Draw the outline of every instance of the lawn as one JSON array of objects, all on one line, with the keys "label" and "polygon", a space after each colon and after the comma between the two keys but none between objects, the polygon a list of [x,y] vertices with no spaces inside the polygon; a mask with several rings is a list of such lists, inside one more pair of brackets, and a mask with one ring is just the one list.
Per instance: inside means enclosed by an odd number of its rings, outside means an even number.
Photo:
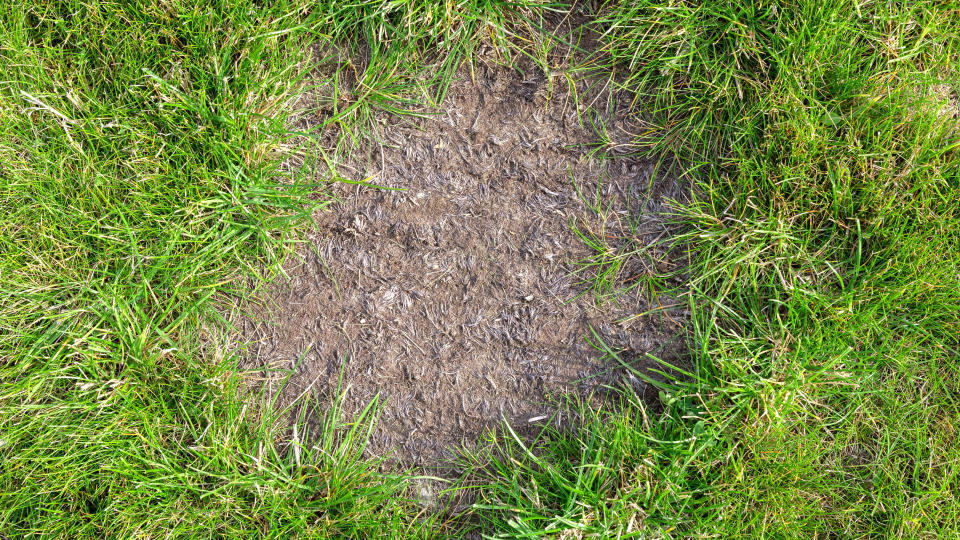
[{"label": "lawn", "polygon": [[[571,8],[599,35],[600,48],[588,63],[553,65],[550,50],[578,43],[545,34],[546,21],[567,15],[569,5],[535,0],[218,1],[142,0],[127,2],[27,0],[0,9],[0,538],[173,537],[520,537],[603,538],[960,538],[960,161],[960,79],[960,8],[954,2],[658,0],[588,3]],[[604,409],[572,397],[564,403],[576,425],[544,431],[533,444],[506,425],[462,462],[464,475],[446,484],[467,506],[424,508],[416,501],[417,471],[388,468],[362,454],[378,406],[357,417],[324,403],[320,417],[293,430],[276,408],[262,407],[237,367],[244,352],[233,325],[235,310],[277,272],[326,202],[323,183],[283,165],[299,149],[287,121],[299,94],[324,81],[355,85],[347,99],[335,99],[329,123],[341,136],[326,158],[336,161],[355,139],[372,136],[371,113],[441,104],[456,67],[471,63],[480,44],[499,50],[504,61],[528,56],[560,85],[588,70],[635,94],[636,133],[625,150],[676,165],[696,195],[672,215],[685,265],[651,278],[650,287],[665,288],[682,276],[684,286],[670,292],[693,313],[685,331],[691,369],[659,386],[662,410],[651,410],[627,388],[618,389],[622,405]],[[315,81],[320,51],[337,51],[336,67]],[[601,133],[597,152],[625,152]]]}]

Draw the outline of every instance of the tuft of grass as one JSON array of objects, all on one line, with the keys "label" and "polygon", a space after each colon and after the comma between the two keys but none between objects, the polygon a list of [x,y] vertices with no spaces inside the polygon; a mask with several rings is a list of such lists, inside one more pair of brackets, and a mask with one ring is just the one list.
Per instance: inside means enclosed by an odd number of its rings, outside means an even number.
[{"label": "tuft of grass", "polygon": [[[574,187],[588,211],[588,217],[570,223],[571,231],[593,252],[574,263],[575,268],[573,272],[580,280],[576,285],[586,288],[580,294],[592,293],[598,305],[615,300],[625,294],[647,295],[653,303],[659,302],[659,290],[668,291],[665,280],[669,267],[666,252],[669,248],[669,229],[664,229],[658,236],[652,236],[647,227],[644,205],[627,200],[625,206],[620,202],[601,203],[600,193],[604,179],[600,178],[593,196],[584,192],[574,179]],[[654,184],[660,168],[658,165],[650,178],[650,187]]]},{"label": "tuft of grass", "polygon": [[463,464],[469,473],[466,481],[480,494],[473,508],[479,515],[477,527],[480,533],[497,538],[559,537],[638,538],[669,536],[685,523],[687,512],[703,503],[703,494],[690,482],[688,470],[715,442],[703,422],[687,422],[678,413],[696,414],[690,403],[678,403],[674,397],[663,396],[669,412],[664,415],[652,415],[633,392],[626,391],[616,406],[601,407],[575,398],[567,399],[534,439],[519,436],[509,425],[491,434],[484,449],[464,457]]}]

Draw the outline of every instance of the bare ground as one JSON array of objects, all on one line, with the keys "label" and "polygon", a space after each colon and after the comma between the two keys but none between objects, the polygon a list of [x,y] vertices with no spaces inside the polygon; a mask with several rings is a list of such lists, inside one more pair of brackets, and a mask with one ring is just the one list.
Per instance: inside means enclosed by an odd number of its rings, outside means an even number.
[{"label": "bare ground", "polygon": [[[342,375],[346,412],[355,414],[378,395],[385,406],[368,450],[410,464],[435,464],[504,419],[523,427],[544,421],[555,411],[546,397],[561,392],[589,393],[623,375],[600,361],[601,354],[585,340],[592,328],[613,348],[620,349],[640,367],[650,366],[645,353],[675,361],[685,347],[679,336],[681,312],[635,316],[651,308],[639,293],[598,305],[574,263],[592,253],[571,229],[571,223],[616,242],[625,235],[653,245],[667,233],[662,217],[667,199],[682,197],[676,179],[654,176],[654,165],[626,157],[604,160],[589,157],[590,145],[599,139],[593,130],[582,127],[570,92],[529,67],[524,72],[480,61],[472,76],[464,69],[440,111],[423,118],[382,115],[378,120],[381,143],[362,147],[344,169],[350,177],[401,190],[384,190],[365,185],[335,184],[330,187],[339,200],[318,218],[309,243],[286,269],[290,281],[277,282],[258,317],[243,326],[251,344],[249,361],[256,368],[296,369],[280,396],[283,403],[307,391],[332,396]],[[627,136],[621,96],[605,94],[600,116],[613,136]],[[660,271],[672,265],[665,248],[652,245],[646,260],[632,260],[622,271],[623,280],[636,279],[654,262]],[[299,119],[301,129],[312,129],[320,120],[312,113]],[[273,393],[278,387],[278,375],[266,378]],[[599,214],[589,209],[586,200],[605,210]],[[637,222],[635,232],[625,223],[632,215]],[[654,403],[655,391],[644,395]]]}]

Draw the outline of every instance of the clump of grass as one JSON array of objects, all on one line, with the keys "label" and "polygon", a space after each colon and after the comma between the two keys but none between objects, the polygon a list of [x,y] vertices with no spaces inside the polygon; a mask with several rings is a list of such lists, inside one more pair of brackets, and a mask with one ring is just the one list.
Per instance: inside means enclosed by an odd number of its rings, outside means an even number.
[{"label": "clump of grass", "polygon": [[689,415],[696,412],[665,396],[671,412],[665,416],[648,414],[646,406],[630,392],[622,393],[623,402],[606,410],[577,399],[567,400],[534,439],[521,437],[508,424],[500,432],[492,433],[485,449],[468,456],[463,463],[470,472],[468,481],[480,494],[474,508],[482,518],[478,526],[481,531],[499,538],[518,538],[534,536],[623,538],[668,536],[687,520],[686,511],[704,502],[697,484],[690,481],[688,470],[714,442],[703,422],[686,422],[676,415],[683,409]]},{"label": "clump of grass", "polygon": [[[668,229],[664,228],[655,234],[650,229],[644,206],[629,198],[622,200],[613,199],[604,204],[600,201],[603,182],[602,176],[593,194],[586,193],[574,181],[574,187],[584,204],[588,215],[570,223],[571,231],[591,250],[590,254],[574,263],[574,274],[580,278],[578,285],[585,288],[581,294],[592,293],[598,305],[616,299],[627,294],[647,295],[651,302],[657,303],[661,292],[669,292],[665,278],[672,275],[668,258],[670,237]],[[651,176],[647,190],[649,194],[660,170],[658,165]]]},{"label": "clump of grass", "polygon": [[[592,293],[598,303],[621,296],[646,284],[646,290],[653,290],[651,279],[657,275],[658,271],[634,264],[638,259],[642,261],[649,256],[645,246],[635,237],[636,227],[613,226],[608,230],[606,218],[597,231],[587,223],[571,224],[572,230],[587,247],[592,250],[591,254],[577,262],[576,274],[584,277],[577,283]],[[636,272],[628,272],[627,267],[633,267]],[[626,232],[625,236],[616,233],[620,232]]]}]

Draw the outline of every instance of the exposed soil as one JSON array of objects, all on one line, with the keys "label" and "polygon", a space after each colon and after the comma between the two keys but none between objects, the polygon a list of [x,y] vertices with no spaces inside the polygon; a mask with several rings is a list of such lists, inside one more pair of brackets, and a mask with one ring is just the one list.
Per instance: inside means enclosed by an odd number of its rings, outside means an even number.
[{"label": "exposed soil", "polygon": [[[330,187],[340,200],[320,217],[301,258],[286,269],[290,279],[275,285],[260,324],[246,325],[246,337],[253,341],[250,360],[257,366],[297,370],[282,393],[287,400],[309,391],[331,396],[342,373],[348,413],[359,411],[378,394],[385,406],[368,451],[381,455],[391,452],[404,463],[435,464],[455,447],[474,443],[481,432],[505,419],[524,427],[546,420],[554,410],[546,398],[551,393],[570,391],[587,393],[618,376],[586,340],[591,327],[612,347],[637,360],[647,353],[674,360],[685,345],[678,337],[680,313],[633,316],[650,309],[640,293],[599,305],[582,280],[591,274],[573,275],[575,263],[592,253],[571,229],[571,224],[613,237],[631,234],[624,222],[629,215],[639,216],[635,239],[652,244],[667,231],[661,217],[666,199],[682,195],[675,179],[651,178],[654,166],[628,157],[602,161],[588,156],[589,144],[597,142],[596,134],[580,126],[570,94],[558,85],[549,96],[547,80],[536,69],[521,71],[478,62],[473,81],[467,71],[452,85],[443,108],[427,118],[381,116],[381,144],[362,148],[346,174],[356,179],[373,176],[371,183],[401,189],[394,191],[341,183]],[[661,270],[671,264],[663,247],[652,247],[649,261],[634,260],[622,271],[625,279],[640,277],[654,260]],[[617,96],[607,96],[612,106],[601,114],[611,134],[626,133]],[[606,209],[606,219],[587,208],[584,197]],[[313,114],[300,120],[306,130],[318,121]]]}]

